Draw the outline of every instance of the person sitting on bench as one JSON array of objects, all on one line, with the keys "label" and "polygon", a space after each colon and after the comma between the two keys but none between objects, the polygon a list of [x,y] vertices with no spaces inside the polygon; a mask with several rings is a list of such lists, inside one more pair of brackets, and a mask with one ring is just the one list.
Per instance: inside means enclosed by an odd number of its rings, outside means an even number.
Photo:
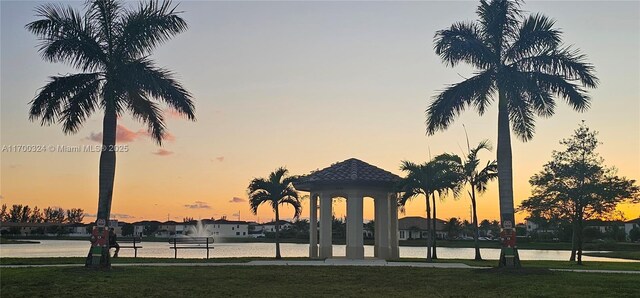
[{"label": "person sitting on bench", "polygon": [[120,248],[119,244],[117,242],[117,236],[114,230],[114,228],[110,228],[109,233],[109,249],[114,248],[116,249],[114,254],[113,256],[114,258],[118,257],[118,255]]}]

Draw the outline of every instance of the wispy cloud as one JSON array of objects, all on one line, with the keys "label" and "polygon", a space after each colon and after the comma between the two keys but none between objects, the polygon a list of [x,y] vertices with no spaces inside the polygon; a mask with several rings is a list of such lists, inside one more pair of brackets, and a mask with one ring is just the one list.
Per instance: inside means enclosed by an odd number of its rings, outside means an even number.
[{"label": "wispy cloud", "polygon": [[164,149],[161,148],[156,151],[151,153],[160,156],[168,156],[174,154],[174,152]]},{"label": "wispy cloud", "polygon": [[191,209],[211,209],[211,208],[208,204],[208,203],[201,201],[196,201],[192,204],[185,204],[184,207]]},{"label": "wispy cloud", "polygon": [[248,200],[238,197],[233,197],[230,201],[229,199],[229,203],[242,203],[247,201]]},{"label": "wispy cloud", "polygon": [[225,158],[224,156],[219,156],[215,158],[217,161],[222,162],[226,159]]},{"label": "wispy cloud", "polygon": [[[135,216],[127,214],[115,213],[111,213],[110,215],[111,219],[131,219],[136,218]],[[85,213],[84,216],[90,218],[94,218],[98,215],[94,213]]]},{"label": "wispy cloud", "polygon": [[0,200],[4,199],[4,196],[0,194]]},{"label": "wispy cloud", "polygon": [[[152,138],[151,134],[147,131],[142,129],[137,131],[133,131],[124,126],[119,124],[116,130],[116,143],[130,143],[135,141],[143,137]],[[102,143],[103,135],[102,131],[97,133],[93,132],[85,139],[96,142]],[[176,140],[175,135],[168,132],[165,132],[164,140],[172,142]]]}]

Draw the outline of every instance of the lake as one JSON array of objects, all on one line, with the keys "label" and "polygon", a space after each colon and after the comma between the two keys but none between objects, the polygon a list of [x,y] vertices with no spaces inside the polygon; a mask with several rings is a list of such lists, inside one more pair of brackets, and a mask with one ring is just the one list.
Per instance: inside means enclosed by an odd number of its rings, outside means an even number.
[{"label": "lake", "polygon": [[[65,240],[39,240],[40,244],[0,244],[0,257],[82,257],[88,255],[89,241]],[[215,258],[244,257],[273,257],[275,253],[275,244],[271,243],[215,243],[215,249],[211,251],[211,257]],[[570,251],[560,250],[527,250],[523,249],[518,251],[522,260],[560,260],[565,261],[569,259]],[[174,257],[174,253],[167,242],[142,242],[143,248],[138,250],[138,257],[167,258]],[[438,258],[455,259],[474,259],[474,248],[455,248],[437,247]],[[281,252],[283,257],[308,257],[308,244],[281,243]],[[426,247],[408,247],[400,246],[400,256],[404,258],[426,258]],[[178,258],[204,258],[206,254],[205,250],[191,249],[183,249],[178,251]],[[481,252],[484,259],[497,260],[501,250],[491,248],[482,248]],[[631,262],[631,260],[584,256],[582,260],[589,261]],[[333,256],[345,256],[345,245],[334,245]],[[125,257],[133,257],[133,249],[121,249],[120,256]],[[365,256],[373,258],[373,246],[365,246]]]}]

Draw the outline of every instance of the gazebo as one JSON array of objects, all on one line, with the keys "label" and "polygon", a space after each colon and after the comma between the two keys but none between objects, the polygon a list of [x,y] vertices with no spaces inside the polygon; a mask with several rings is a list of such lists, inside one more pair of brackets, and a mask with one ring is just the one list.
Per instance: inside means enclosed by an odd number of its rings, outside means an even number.
[{"label": "gazebo", "polygon": [[[396,195],[394,187],[401,177],[357,159],[352,158],[314,172],[300,178],[294,185],[297,190],[310,193],[310,245],[309,254],[311,258],[333,258],[332,243],[332,198],[340,197],[346,199],[347,208],[346,223],[346,257],[350,259],[364,259],[363,229],[363,200],[366,196],[374,199],[375,217],[374,236],[375,240],[374,257],[384,259],[393,259],[399,257],[398,239],[398,209]],[[320,241],[318,250],[318,197],[320,201]]]}]

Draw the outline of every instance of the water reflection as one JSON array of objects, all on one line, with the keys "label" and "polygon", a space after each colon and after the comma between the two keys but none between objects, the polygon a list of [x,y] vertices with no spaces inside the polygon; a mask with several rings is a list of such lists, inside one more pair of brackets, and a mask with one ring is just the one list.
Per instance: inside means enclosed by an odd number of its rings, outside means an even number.
[{"label": "water reflection", "polygon": [[[0,257],[81,257],[86,256],[89,245],[89,241],[57,240],[39,240],[41,244],[0,244]],[[211,255],[215,258],[232,257],[273,257],[275,253],[275,245],[271,243],[216,243]],[[555,250],[520,250],[521,260],[568,260],[571,251]],[[138,257],[173,258],[173,252],[167,242],[142,242],[143,248],[138,250]],[[474,248],[452,248],[438,247],[438,257],[445,259],[472,259],[474,255]],[[281,247],[282,257],[308,257],[308,244],[301,244],[282,243]],[[404,247],[400,246],[400,256],[406,258],[424,258],[426,254],[426,247]],[[206,254],[205,250],[191,249],[185,249],[178,252],[178,258],[204,258]],[[495,260],[499,259],[499,249],[482,248],[481,252],[484,259]],[[627,262],[631,260],[584,256],[582,260],[591,261]],[[345,256],[345,245],[334,245],[333,256]],[[133,249],[122,249],[119,255],[123,257],[133,257]],[[373,258],[373,246],[365,246],[365,256]]]}]

